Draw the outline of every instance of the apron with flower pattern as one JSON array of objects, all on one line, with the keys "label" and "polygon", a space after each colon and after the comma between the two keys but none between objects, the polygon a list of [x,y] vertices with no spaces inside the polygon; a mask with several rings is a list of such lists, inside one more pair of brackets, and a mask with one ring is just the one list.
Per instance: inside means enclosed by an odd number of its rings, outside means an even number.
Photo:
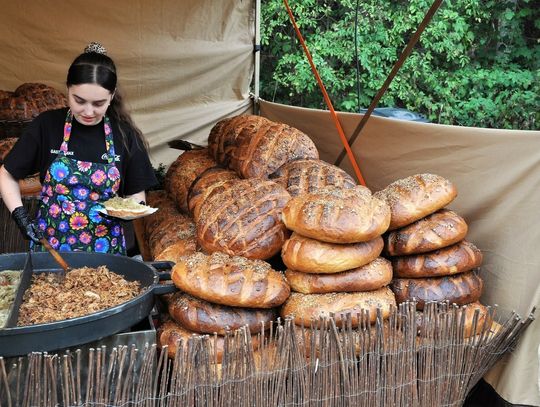
[{"label": "apron with flower pattern", "polygon": [[[112,198],[120,187],[120,173],[115,164],[115,154],[112,131],[109,119],[105,115],[104,122],[105,141],[108,159],[106,164],[75,160],[67,157],[68,145],[71,134],[73,115],[68,111],[64,127],[64,135],[59,154],[46,172],[41,193],[41,200],[37,215],[38,226],[54,249],[61,251],[77,251],[100,252],[125,255],[126,251],[123,230],[119,220],[103,217],[99,212],[103,207],[102,202]],[[42,245],[32,245],[33,250],[45,250]]]}]

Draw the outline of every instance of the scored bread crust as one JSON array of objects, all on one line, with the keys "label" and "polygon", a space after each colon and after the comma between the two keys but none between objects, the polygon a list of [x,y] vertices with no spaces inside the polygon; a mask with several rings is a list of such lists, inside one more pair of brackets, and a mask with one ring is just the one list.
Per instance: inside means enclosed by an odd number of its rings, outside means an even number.
[{"label": "scored bread crust", "polygon": [[281,211],[291,197],[284,188],[269,180],[251,179],[225,181],[213,189],[201,205],[197,222],[197,238],[201,247],[209,253],[220,251],[233,255],[238,255],[253,259],[268,259],[279,252],[289,234],[281,218]]},{"label": "scored bread crust", "polygon": [[210,255],[198,252],[183,257],[173,267],[171,277],[174,283],[179,289],[192,295],[210,302],[224,305],[251,308],[272,308],[280,305],[286,300],[290,293],[290,287],[282,273],[273,270],[269,264],[261,260],[251,260],[238,256],[230,256],[224,253],[216,252]]},{"label": "scored bread crust", "polygon": [[251,309],[236,307],[231,307],[212,303],[192,296],[186,293],[178,292],[171,297],[168,306],[168,310],[171,317],[180,324],[189,330],[200,333],[216,333],[219,335],[224,335],[229,331],[233,331],[244,326],[248,327],[250,333],[253,334],[260,332],[264,329],[268,329],[270,322],[276,318],[277,314],[276,309]]},{"label": "scored bread crust", "polygon": [[375,323],[377,316],[377,309],[379,308],[383,319],[388,318],[392,309],[396,304],[394,295],[388,287],[384,287],[378,290],[365,292],[343,293],[311,294],[305,294],[293,292],[281,308],[281,316],[284,318],[291,316],[296,325],[309,327],[312,321],[315,325],[320,317],[327,317],[333,315],[336,321],[336,325],[340,327],[349,322],[347,314],[350,314],[350,322],[353,327],[358,326],[362,319],[361,313],[369,312],[369,319],[370,323]]},{"label": "scored bread crust", "polygon": [[270,174],[269,178],[278,183],[287,189],[291,196],[296,196],[302,193],[314,192],[321,188],[330,185],[342,188],[352,188],[357,185],[353,177],[342,169],[334,165],[319,159],[307,159],[299,159],[287,162],[277,169],[274,173]]},{"label": "scored bread crust", "polygon": [[391,210],[391,220],[388,230],[393,230],[410,224],[448,205],[457,195],[457,190],[454,184],[447,179],[435,174],[424,173],[414,175],[395,181],[382,190],[375,193],[375,196],[386,201]]},{"label": "scored bread crust", "polygon": [[478,301],[482,293],[483,285],[483,280],[474,271],[471,271],[452,276],[425,278],[394,278],[390,285],[398,303],[416,300],[416,309],[422,310],[426,302],[438,302],[447,301],[451,304],[463,305]]},{"label": "scored bread crust", "polygon": [[347,189],[330,186],[322,188],[315,192],[302,194],[292,198],[283,210],[283,221],[287,227],[301,235],[325,242],[336,243],[355,243],[369,241],[383,234],[387,229],[390,222],[390,209],[385,202],[373,196],[368,188],[359,185],[353,188]]},{"label": "scored bread crust", "polygon": [[452,245],[464,239],[468,231],[468,226],[464,219],[453,211],[446,209],[442,209],[409,225],[399,229],[389,232],[385,237],[385,249],[387,254],[392,256],[424,253]]},{"label": "scored bread crust", "polygon": [[453,245],[430,252],[421,254],[404,256],[398,256],[391,259],[395,277],[415,278],[443,276],[466,272],[480,266],[483,259],[482,253],[475,245],[470,242],[464,240]]},{"label": "scored bread crust", "polygon": [[383,241],[382,237],[378,236],[371,240],[365,242],[344,244],[328,243],[302,236],[294,232],[284,244],[281,251],[281,256],[285,265],[290,269],[307,273],[336,273],[356,268],[364,265],[374,260],[380,255],[383,248]]},{"label": "scored bread crust", "polygon": [[380,257],[369,263],[354,269],[333,274],[312,274],[288,269],[285,273],[286,278],[290,285],[292,291],[298,292],[306,294],[340,292],[356,292],[377,290],[387,285],[391,282],[393,276],[391,263],[386,259]]}]

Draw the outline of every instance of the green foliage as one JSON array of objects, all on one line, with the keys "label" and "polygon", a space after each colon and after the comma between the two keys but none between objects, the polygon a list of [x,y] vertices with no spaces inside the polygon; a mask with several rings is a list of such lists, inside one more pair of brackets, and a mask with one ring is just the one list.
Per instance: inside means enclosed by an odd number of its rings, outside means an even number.
[{"label": "green foliage", "polygon": [[163,163],[159,163],[157,168],[154,167],[153,170],[158,182],[158,184],[148,190],[159,190],[163,189],[163,184],[166,173],[167,168]]},{"label": "green foliage", "polygon": [[[538,128],[540,99],[539,62],[540,58],[539,13],[530,0],[457,0],[444,2],[422,35],[419,41],[378,105],[401,107],[423,114],[433,122],[468,126],[525,129]],[[367,0],[363,1],[341,0],[298,0],[289,4],[336,110],[357,111],[368,106],[390,72],[399,55],[433,3],[426,0]],[[282,0],[265,0],[262,5],[261,44],[261,98],[292,105],[326,109],[325,103],[309,64],[297,39]],[[355,51],[355,27],[358,40],[358,62]],[[358,13],[357,28],[354,19]],[[359,80],[357,84],[357,62]]]}]

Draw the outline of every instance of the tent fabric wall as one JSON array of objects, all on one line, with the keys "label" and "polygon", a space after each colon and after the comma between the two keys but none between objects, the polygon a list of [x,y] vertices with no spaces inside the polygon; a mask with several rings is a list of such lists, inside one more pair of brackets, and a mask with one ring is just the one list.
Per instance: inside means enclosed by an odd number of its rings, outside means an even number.
[{"label": "tent fabric wall", "polygon": [[[366,183],[372,191],[380,190],[393,181],[417,173],[435,173],[454,181],[458,190],[458,197],[448,206],[464,217],[469,225],[468,239],[483,251],[485,259],[480,271],[486,285],[481,300],[486,305],[498,304],[498,313],[506,317],[514,310],[525,319],[533,307],[540,309],[540,230],[538,224],[538,211],[540,200],[540,131],[518,131],[462,127],[420,123],[376,117],[371,117],[352,147]],[[505,400],[514,404],[540,405],[538,346],[540,342],[540,322],[536,319],[527,329],[513,352],[488,373],[486,379]],[[315,141],[322,159],[333,164],[343,147],[329,112],[281,105],[260,100],[260,113],[271,120],[287,123],[303,131]],[[362,115],[340,112],[339,119],[346,134],[352,134]],[[354,176],[354,172],[346,156],[341,167]]]},{"label": "tent fabric wall", "polygon": [[0,89],[12,91],[23,82],[42,82],[65,92],[65,82],[68,66],[90,41],[100,41],[117,64],[120,87],[125,94],[135,121],[148,139],[151,147],[151,158],[155,166],[161,162],[168,164],[181,153],[167,147],[167,141],[180,138],[197,143],[205,143],[211,126],[219,119],[251,109],[249,90],[254,68],[253,55],[255,31],[255,3],[251,0],[158,0],[78,1],[11,2],[1,0],[0,27]]}]

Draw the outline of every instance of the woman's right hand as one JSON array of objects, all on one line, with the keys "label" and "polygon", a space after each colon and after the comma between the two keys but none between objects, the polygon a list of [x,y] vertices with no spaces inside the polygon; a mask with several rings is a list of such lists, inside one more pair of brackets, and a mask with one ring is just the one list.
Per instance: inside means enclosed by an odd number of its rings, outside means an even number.
[{"label": "woman's right hand", "polygon": [[36,220],[31,219],[27,211],[23,206],[19,206],[12,211],[11,215],[13,219],[16,223],[24,237],[26,239],[32,240],[35,243],[40,243],[40,239],[43,238],[43,234],[39,229],[35,221]]}]

